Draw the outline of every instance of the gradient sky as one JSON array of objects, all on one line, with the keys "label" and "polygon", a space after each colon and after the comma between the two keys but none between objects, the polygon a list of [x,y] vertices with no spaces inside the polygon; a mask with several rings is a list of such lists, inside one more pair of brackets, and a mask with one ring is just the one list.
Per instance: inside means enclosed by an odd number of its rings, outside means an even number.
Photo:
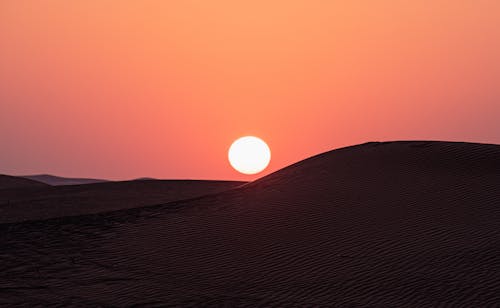
[{"label": "gradient sky", "polygon": [[244,135],[256,135],[267,141],[272,150],[272,161],[265,174],[312,155],[338,147],[370,141],[413,139],[453,140],[494,143],[500,143],[500,0],[289,1],[212,1],[38,0],[0,0],[0,173],[15,174],[49,173],[58,175],[120,179],[148,176],[161,178],[254,179],[237,173],[227,162],[227,150],[233,140]]}]

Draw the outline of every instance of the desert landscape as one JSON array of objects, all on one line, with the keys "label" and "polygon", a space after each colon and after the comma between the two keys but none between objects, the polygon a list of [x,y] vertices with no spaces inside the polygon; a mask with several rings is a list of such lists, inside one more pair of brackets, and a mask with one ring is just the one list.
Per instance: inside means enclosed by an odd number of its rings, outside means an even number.
[{"label": "desert landscape", "polygon": [[0,176],[0,306],[33,306],[239,307],[492,307],[500,304],[500,146],[491,144],[421,141],[395,142],[372,142],[330,151],[304,160],[249,183],[224,181],[162,181],[156,180],[98,183],[55,187],[23,178]]},{"label": "desert landscape", "polygon": [[437,1],[262,1],[0,0],[0,307],[500,307],[500,26],[500,1],[441,0]]}]

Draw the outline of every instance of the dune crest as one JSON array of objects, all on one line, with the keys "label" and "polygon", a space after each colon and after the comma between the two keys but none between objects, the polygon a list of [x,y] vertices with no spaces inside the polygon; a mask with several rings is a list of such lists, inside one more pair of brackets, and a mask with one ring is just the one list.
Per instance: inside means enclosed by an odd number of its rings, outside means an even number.
[{"label": "dune crest", "polygon": [[130,181],[123,181],[53,186],[43,184],[30,187],[0,190],[0,223],[10,223],[51,219],[61,217],[69,217],[93,214],[154,205],[162,203],[194,198],[216,193],[240,186],[246,182],[228,181],[167,180],[134,180]]},{"label": "dune crest", "polygon": [[209,306],[283,307],[326,306],[424,306],[476,307],[498,305],[500,299],[500,247],[500,145],[423,141],[410,142],[371,143],[335,150],[312,157],[238,188],[194,200],[93,215],[21,224],[0,225],[1,239],[0,304],[38,304],[139,305],[152,306],[165,304],[186,307]]},{"label": "dune crest", "polygon": [[99,179],[85,178],[73,178],[63,177],[46,174],[38,174],[36,175],[26,175],[21,177],[55,186],[62,185],[74,185],[87,184],[104,182],[108,182],[108,180]]},{"label": "dune crest", "polygon": [[47,185],[41,182],[35,181],[37,180],[25,179],[25,178],[6,175],[0,174],[0,190],[9,189],[25,188],[32,187],[40,187],[47,186]]}]

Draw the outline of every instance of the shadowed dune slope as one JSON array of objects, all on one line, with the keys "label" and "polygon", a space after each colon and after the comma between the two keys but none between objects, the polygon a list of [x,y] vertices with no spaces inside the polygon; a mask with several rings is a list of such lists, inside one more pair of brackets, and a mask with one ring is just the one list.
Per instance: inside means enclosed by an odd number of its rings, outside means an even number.
[{"label": "shadowed dune slope", "polygon": [[20,177],[5,175],[0,174],[0,190],[7,189],[25,188],[28,187],[42,187],[47,186],[46,184],[33,180]]},{"label": "shadowed dune slope", "polygon": [[74,185],[87,184],[105,182],[109,181],[100,179],[82,178],[73,178],[61,177],[52,175],[44,174],[40,174],[38,175],[27,175],[22,177],[51,185],[55,186],[62,185]]},{"label": "shadowed dune slope", "polygon": [[170,306],[309,307],[327,306],[356,307],[376,306],[427,307],[435,306],[466,307],[493,306],[500,301],[500,145],[435,142],[392,142],[388,143],[371,143],[336,150],[310,158],[240,188],[194,200],[120,211],[111,213],[1,226],[0,304],[118,305]]},{"label": "shadowed dune slope", "polygon": [[73,216],[119,210],[158,204],[180,200],[194,198],[223,191],[240,186],[246,182],[226,181],[173,180],[133,180],[135,181],[108,182],[78,185],[56,186],[48,186],[43,184],[41,186],[17,189],[10,189],[0,190],[0,223],[7,223],[34,220],[38,220],[68,216]]}]

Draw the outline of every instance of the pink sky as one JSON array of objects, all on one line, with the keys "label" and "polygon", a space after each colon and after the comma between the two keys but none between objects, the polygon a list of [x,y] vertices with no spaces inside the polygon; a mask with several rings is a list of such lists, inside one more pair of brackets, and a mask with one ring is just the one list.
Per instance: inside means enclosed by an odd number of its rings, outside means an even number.
[{"label": "pink sky", "polygon": [[[51,173],[55,175],[120,179],[140,177],[214,179],[252,179],[323,151],[368,141],[423,139],[500,143],[500,2],[491,0],[375,1],[234,1],[154,1],[96,0],[76,1],[0,0],[0,173],[11,174]],[[271,165],[259,176],[240,176],[227,162],[227,151],[232,141],[243,135],[256,135],[267,141],[272,151]]]}]

